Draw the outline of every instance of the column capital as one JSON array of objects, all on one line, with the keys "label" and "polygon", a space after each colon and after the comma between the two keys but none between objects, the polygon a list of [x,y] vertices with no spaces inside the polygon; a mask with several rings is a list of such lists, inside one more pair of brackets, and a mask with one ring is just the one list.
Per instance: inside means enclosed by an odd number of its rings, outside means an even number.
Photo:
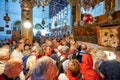
[{"label": "column capital", "polygon": [[34,0],[28,1],[30,0],[21,0],[20,4],[22,9],[25,10],[31,10],[34,6]]},{"label": "column capital", "polygon": [[79,4],[80,2],[80,0],[67,0],[67,1],[71,6],[75,6]]}]

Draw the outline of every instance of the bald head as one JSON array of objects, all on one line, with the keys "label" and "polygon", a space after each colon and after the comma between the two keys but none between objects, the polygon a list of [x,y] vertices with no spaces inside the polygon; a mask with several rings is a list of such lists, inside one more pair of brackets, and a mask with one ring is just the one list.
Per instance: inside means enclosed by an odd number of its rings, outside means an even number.
[{"label": "bald head", "polygon": [[82,44],[81,46],[81,50],[86,50],[87,49],[87,45],[86,44]]}]

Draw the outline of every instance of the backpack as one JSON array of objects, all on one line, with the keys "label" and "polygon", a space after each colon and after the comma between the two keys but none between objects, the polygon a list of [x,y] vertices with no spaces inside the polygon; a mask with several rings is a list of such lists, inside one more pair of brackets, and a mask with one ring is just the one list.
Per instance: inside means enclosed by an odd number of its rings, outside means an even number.
[{"label": "backpack", "polygon": [[82,62],[82,55],[83,53],[79,51],[77,51],[73,54],[72,59],[77,59],[81,64]]},{"label": "backpack", "polygon": [[22,58],[23,64],[23,73],[26,74],[28,74],[26,73],[30,70],[25,68],[27,67],[26,66],[27,60],[29,57],[30,56],[33,54],[29,54],[27,55]]},{"label": "backpack", "polygon": [[59,70],[59,74],[64,72],[62,64],[66,59],[67,61],[67,58],[65,58],[60,61],[60,57],[62,56],[59,56],[56,62],[56,64]]}]

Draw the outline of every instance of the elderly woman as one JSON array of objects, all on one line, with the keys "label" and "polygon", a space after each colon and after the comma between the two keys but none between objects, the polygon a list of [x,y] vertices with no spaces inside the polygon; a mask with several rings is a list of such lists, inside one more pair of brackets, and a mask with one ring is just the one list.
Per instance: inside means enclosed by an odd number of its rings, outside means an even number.
[{"label": "elderly woman", "polygon": [[4,73],[0,75],[0,80],[16,80],[16,77],[17,79],[19,75],[23,68],[22,64],[22,60],[20,59],[10,59],[6,64],[5,66]]},{"label": "elderly woman", "polygon": [[83,54],[82,57],[81,70],[82,75],[84,80],[100,80],[99,75],[98,75],[96,71],[95,73],[95,69],[94,71],[92,67],[93,67],[93,61],[91,55],[87,54]]},{"label": "elderly woman", "polygon": [[9,49],[4,48],[0,48],[0,74],[2,74],[3,73],[6,62],[9,60],[10,56],[10,54]]},{"label": "elderly woman", "polygon": [[76,59],[71,59],[68,64],[67,71],[65,73],[61,73],[58,78],[60,80],[81,80],[77,77],[80,75],[80,65],[78,60]]},{"label": "elderly woman", "polygon": [[57,80],[56,77],[57,79],[58,71],[55,61],[51,58],[47,56],[45,56],[41,57],[41,58],[37,60],[35,67],[33,69],[31,76],[31,80]]},{"label": "elderly woman", "polygon": [[99,67],[102,63],[103,62],[107,60],[107,56],[106,53],[101,50],[97,51],[95,60],[95,64],[94,67],[97,72],[99,72],[98,67],[99,69]]},{"label": "elderly woman", "polygon": [[41,49],[41,47],[39,46],[33,46],[31,50],[31,52],[32,53],[28,54],[22,58],[23,62],[23,67],[24,65],[23,72],[26,78],[28,78],[30,74],[30,71],[35,63],[36,63],[36,61],[39,57],[39,53]]}]

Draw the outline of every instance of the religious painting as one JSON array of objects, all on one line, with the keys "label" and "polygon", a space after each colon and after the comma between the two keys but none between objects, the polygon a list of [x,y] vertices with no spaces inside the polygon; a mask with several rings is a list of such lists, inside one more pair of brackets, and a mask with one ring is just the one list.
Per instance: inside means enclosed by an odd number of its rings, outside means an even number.
[{"label": "religious painting", "polygon": [[4,27],[0,27],[0,32],[3,31],[4,31]]},{"label": "religious painting", "polygon": [[6,34],[11,34],[11,30],[6,30]]},{"label": "religious painting", "polygon": [[85,28],[87,27],[79,27],[77,28],[73,28],[73,34],[74,38],[76,41],[80,41],[92,43],[97,43],[97,36],[95,32],[97,31],[92,31],[96,29],[93,29],[90,27]]},{"label": "religious painting", "polygon": [[21,36],[19,31],[17,30],[13,30],[12,33],[12,40],[18,40]]},{"label": "religious painting", "polygon": [[118,46],[120,41],[120,34],[119,36],[120,32],[119,33],[120,29],[119,27],[110,27],[108,28],[100,28],[98,31],[98,44],[101,45],[105,46],[114,47]]}]

